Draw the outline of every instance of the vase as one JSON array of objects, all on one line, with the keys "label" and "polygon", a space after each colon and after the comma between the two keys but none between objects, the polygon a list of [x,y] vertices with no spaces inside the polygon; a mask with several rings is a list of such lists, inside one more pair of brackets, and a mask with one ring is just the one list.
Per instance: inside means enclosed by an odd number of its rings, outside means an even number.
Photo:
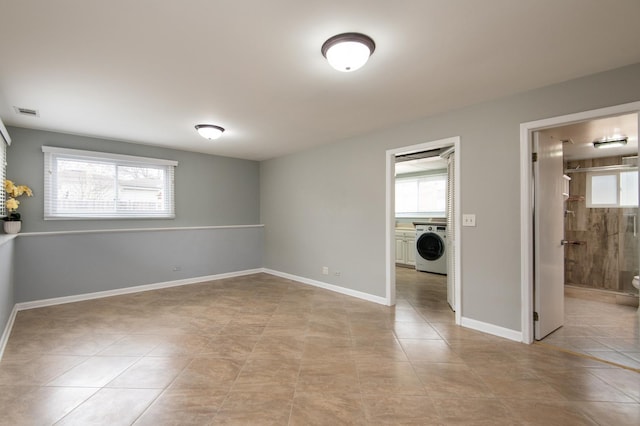
[{"label": "vase", "polygon": [[7,234],[16,234],[20,232],[21,228],[21,221],[4,221],[4,232]]}]

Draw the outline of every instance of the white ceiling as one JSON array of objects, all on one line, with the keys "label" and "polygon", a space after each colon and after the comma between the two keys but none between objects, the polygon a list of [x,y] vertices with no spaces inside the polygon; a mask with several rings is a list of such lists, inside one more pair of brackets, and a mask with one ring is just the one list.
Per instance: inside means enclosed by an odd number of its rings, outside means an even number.
[{"label": "white ceiling", "polygon": [[[638,155],[638,114],[628,114],[620,116],[610,117],[577,123],[545,130],[543,132],[559,140],[566,141],[563,145],[563,156],[565,160],[575,160],[624,155]],[[618,148],[596,149],[593,145],[594,141],[614,137],[627,137],[627,144],[623,147]]]},{"label": "white ceiling", "polygon": [[[100,137],[256,160],[271,158],[404,123],[440,112],[640,61],[637,25],[640,9],[639,0],[483,0],[302,0],[186,0],[182,1],[134,0],[85,1],[81,0],[0,0],[0,117],[9,125]],[[323,41],[337,33],[364,32],[375,40],[377,48],[366,67],[352,73],[340,73],[330,68],[319,51]],[[199,123],[214,123],[228,129],[222,138],[212,143],[199,137],[192,126]],[[26,117],[15,114],[14,106],[39,110],[39,117]]]}]

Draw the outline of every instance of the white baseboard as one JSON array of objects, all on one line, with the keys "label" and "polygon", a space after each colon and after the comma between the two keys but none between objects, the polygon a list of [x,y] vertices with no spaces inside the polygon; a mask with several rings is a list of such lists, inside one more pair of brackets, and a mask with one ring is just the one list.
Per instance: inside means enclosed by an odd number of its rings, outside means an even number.
[{"label": "white baseboard", "polygon": [[465,327],[511,340],[519,342],[522,342],[522,332],[510,329],[476,320],[464,317],[461,317],[461,325]]},{"label": "white baseboard", "polygon": [[201,276],[190,278],[151,284],[116,289],[77,295],[53,298],[27,302],[17,303],[16,307],[18,311],[23,310],[55,305],[101,298],[160,289],[165,288],[199,283],[254,274],[263,272],[262,268],[205,276]]},{"label": "white baseboard", "polygon": [[5,326],[4,330],[0,339],[0,360],[1,360],[9,338],[18,310],[15,304]]},{"label": "white baseboard", "polygon": [[263,271],[265,273],[299,282],[305,284],[325,289],[357,298],[387,306],[388,302],[385,297],[381,297],[358,291],[310,279],[303,277],[290,274],[265,268]]}]

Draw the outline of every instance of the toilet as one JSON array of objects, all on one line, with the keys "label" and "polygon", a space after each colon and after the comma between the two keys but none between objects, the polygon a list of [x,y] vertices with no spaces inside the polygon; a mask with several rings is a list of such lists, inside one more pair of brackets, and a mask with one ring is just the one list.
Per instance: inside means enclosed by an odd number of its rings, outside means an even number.
[{"label": "toilet", "polygon": [[[633,281],[632,279],[632,284],[636,289],[640,290],[640,276],[634,276]],[[640,315],[640,305],[638,308],[638,312]]]}]

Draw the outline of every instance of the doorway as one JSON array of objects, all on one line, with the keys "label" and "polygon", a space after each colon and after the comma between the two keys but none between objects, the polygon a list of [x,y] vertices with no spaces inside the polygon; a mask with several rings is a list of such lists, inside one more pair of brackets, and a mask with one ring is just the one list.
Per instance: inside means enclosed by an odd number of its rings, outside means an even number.
[{"label": "doorway", "polygon": [[[550,292],[559,290],[557,285],[550,289],[543,287],[538,287],[535,283],[536,274],[535,239],[536,228],[534,224],[534,220],[542,209],[535,205],[534,188],[534,167],[532,167],[532,150],[534,139],[546,130],[609,117],[615,117],[630,114],[635,114],[636,128],[640,109],[640,102],[627,104],[527,123],[521,124],[521,210],[522,272],[521,279],[522,303],[521,307],[522,317],[522,334],[524,343],[532,343],[535,337],[534,328],[535,321],[539,321],[541,316],[545,315],[545,320],[554,316],[558,317],[557,311],[553,311],[550,316],[540,313],[539,298],[549,297]],[[549,298],[553,301],[551,309],[556,310],[558,305],[556,296]],[[562,298],[564,294],[564,273],[560,283]],[[551,330],[563,326],[561,323],[550,325]],[[553,244],[560,245],[562,240],[567,240],[563,237]],[[563,209],[572,211],[568,207]],[[564,261],[562,267],[564,272]]]},{"label": "doorway", "polygon": [[[458,207],[460,202],[460,137],[453,137],[395,149],[386,151],[386,303],[391,306],[396,304],[396,227],[395,194],[395,172],[396,156],[405,154],[436,150],[451,147],[455,155],[451,157],[453,177],[452,181],[454,196],[452,202],[452,209],[453,213],[450,218],[452,222],[452,229],[460,229],[460,216]],[[454,248],[460,246],[459,232],[456,232],[448,243],[453,247],[453,254],[448,272],[452,279],[452,288],[453,308],[455,312],[455,323],[460,325],[461,310],[460,253]]]}]

